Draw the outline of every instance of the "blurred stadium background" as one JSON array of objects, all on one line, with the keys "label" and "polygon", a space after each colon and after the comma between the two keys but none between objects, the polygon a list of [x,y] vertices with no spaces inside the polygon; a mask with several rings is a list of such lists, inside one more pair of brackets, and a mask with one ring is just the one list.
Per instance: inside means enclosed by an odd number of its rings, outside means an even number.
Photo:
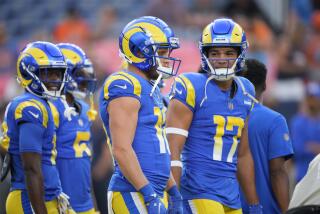
[{"label": "blurred stadium background", "polygon": [[[182,66],[179,72],[197,71],[200,65],[198,42],[203,28],[215,18],[228,16],[232,18],[242,26],[247,34],[250,46],[247,56],[258,59],[265,63],[268,69],[268,79],[267,92],[265,96],[265,104],[285,115],[289,124],[292,117],[303,107],[306,82],[320,82],[320,0],[170,0],[38,0],[0,0],[0,97],[1,123],[6,104],[15,96],[22,91],[15,81],[16,75],[15,65],[18,53],[24,45],[31,41],[44,40],[56,43],[61,42],[70,42],[81,46],[93,61],[100,87],[104,79],[111,73],[119,70],[121,63],[118,53],[118,36],[124,26],[131,20],[143,15],[152,15],[163,19],[171,26],[181,41],[181,47],[175,54],[182,59]],[[104,135],[99,120],[93,127],[94,136],[93,143],[94,154],[93,165],[93,178],[95,182],[97,195],[98,204],[106,201],[103,191],[112,169],[110,158],[101,162],[100,154],[103,153]],[[170,83],[169,81],[163,92],[168,92]],[[290,167],[291,176],[294,176],[294,168]],[[0,213],[3,212],[3,207],[0,203]],[[100,212],[105,213],[105,209]]]}]

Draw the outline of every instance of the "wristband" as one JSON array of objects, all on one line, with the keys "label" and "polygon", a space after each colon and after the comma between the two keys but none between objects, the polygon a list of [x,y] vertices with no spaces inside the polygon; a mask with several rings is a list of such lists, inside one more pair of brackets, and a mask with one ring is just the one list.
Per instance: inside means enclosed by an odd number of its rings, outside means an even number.
[{"label": "wristband", "polygon": [[181,135],[185,137],[188,137],[188,131],[183,129],[171,127],[169,127],[165,129],[167,135],[168,134],[176,134]]},{"label": "wristband", "polygon": [[171,167],[178,167],[182,168],[183,166],[181,161],[179,160],[172,160],[171,163]]}]

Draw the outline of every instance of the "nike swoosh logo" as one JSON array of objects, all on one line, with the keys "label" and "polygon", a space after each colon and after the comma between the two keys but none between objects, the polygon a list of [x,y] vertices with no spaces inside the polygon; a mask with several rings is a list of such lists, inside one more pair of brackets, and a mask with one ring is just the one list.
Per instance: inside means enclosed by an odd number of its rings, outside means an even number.
[{"label": "nike swoosh logo", "polygon": [[127,89],[127,85],[125,84],[123,85],[115,85],[115,86],[120,88],[123,89]]},{"label": "nike swoosh logo", "polygon": [[175,90],[178,94],[182,95],[180,94],[182,94],[182,90],[178,90],[176,87]]},{"label": "nike swoosh logo", "polygon": [[39,118],[39,114],[36,114],[30,111],[28,111],[31,115],[38,119]]}]

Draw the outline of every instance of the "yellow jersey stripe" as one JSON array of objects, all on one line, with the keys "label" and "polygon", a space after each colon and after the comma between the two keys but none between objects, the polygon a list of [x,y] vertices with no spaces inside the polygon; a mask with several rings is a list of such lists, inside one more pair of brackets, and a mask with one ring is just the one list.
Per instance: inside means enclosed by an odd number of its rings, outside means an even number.
[{"label": "yellow jersey stripe", "polygon": [[16,107],[15,112],[15,118],[16,120],[22,118],[22,113],[24,109],[24,108],[32,106],[36,108],[42,113],[43,119],[42,125],[46,128],[47,128],[48,118],[47,110],[46,109],[41,102],[35,100],[31,100],[29,101],[25,101],[21,103]]},{"label": "yellow jersey stripe", "polygon": [[195,106],[195,90],[193,86],[193,85],[189,79],[183,76],[180,76],[181,80],[184,82],[184,86],[186,86],[187,95],[186,100],[187,104],[194,108]]},{"label": "yellow jersey stripe", "polygon": [[129,214],[129,211],[127,207],[123,197],[121,193],[119,192],[113,192],[112,199],[112,208],[115,214],[116,213]]},{"label": "yellow jersey stripe", "polygon": [[31,101],[36,103],[40,108],[42,113],[43,119],[43,123],[44,127],[46,127],[47,129],[48,119],[49,117],[47,109],[40,101],[33,99]]},{"label": "yellow jersey stripe", "polygon": [[52,164],[52,165],[56,165],[56,158],[57,154],[56,145],[56,134],[54,134],[52,141],[53,147],[51,151],[51,155],[50,160]]},{"label": "yellow jersey stripe", "polygon": [[104,88],[104,97],[107,101],[109,98],[109,87],[112,82],[116,80],[124,80],[130,83],[131,84],[132,84],[129,79],[121,75],[115,74],[117,75],[111,75],[113,76],[109,77],[105,83]]},{"label": "yellow jersey stripe", "polygon": [[58,128],[59,126],[60,121],[59,118],[59,113],[57,109],[53,103],[49,102],[48,101],[51,110],[54,122],[55,127]]}]

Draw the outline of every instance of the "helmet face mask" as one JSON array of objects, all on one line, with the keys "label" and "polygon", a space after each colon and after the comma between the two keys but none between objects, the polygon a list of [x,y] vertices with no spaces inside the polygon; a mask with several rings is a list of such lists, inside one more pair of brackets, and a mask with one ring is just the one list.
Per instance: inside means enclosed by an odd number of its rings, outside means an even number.
[{"label": "helmet face mask", "polygon": [[17,80],[19,84],[29,92],[37,96],[45,98],[56,98],[61,96],[66,80],[66,74],[67,66],[64,58],[62,54],[58,48],[54,44],[47,42],[34,42],[27,45],[20,54],[17,63]]},{"label": "helmet face mask", "polygon": [[[217,19],[206,27],[203,32],[199,47],[201,55],[201,61],[202,69],[205,71],[215,79],[219,81],[225,81],[230,79],[234,77],[235,73],[243,69],[245,60],[245,55],[248,45],[245,34],[241,27],[230,19]],[[211,49],[217,52],[221,51],[225,51],[222,58],[220,55],[210,54]],[[232,52],[232,48],[236,53],[237,51],[237,56]]]},{"label": "helmet face mask", "polygon": [[119,39],[119,48],[120,56],[126,60],[130,64],[145,72],[151,72],[155,70],[159,75],[161,74],[163,79],[176,75],[181,62],[178,58],[170,57],[172,50],[179,48],[179,40],[174,35],[172,31],[168,26],[168,25],[161,20],[157,18],[149,16],[145,16],[134,20],[127,25],[122,32]]},{"label": "helmet face mask", "polygon": [[66,91],[70,93],[75,97],[79,99],[85,99],[89,95],[93,94],[96,88],[96,84],[97,82],[92,64],[81,48],[75,45],[67,43],[59,43],[58,46],[64,55],[67,60],[68,68],[68,83],[66,87]]},{"label": "helmet face mask", "polygon": [[74,84],[75,88],[74,90],[71,90],[71,92],[76,98],[83,99],[87,97],[87,95],[93,94],[96,88],[96,81],[97,83],[95,76],[93,72],[93,68],[91,67],[83,67],[73,72],[72,80],[70,81],[73,81],[73,86]]}]

